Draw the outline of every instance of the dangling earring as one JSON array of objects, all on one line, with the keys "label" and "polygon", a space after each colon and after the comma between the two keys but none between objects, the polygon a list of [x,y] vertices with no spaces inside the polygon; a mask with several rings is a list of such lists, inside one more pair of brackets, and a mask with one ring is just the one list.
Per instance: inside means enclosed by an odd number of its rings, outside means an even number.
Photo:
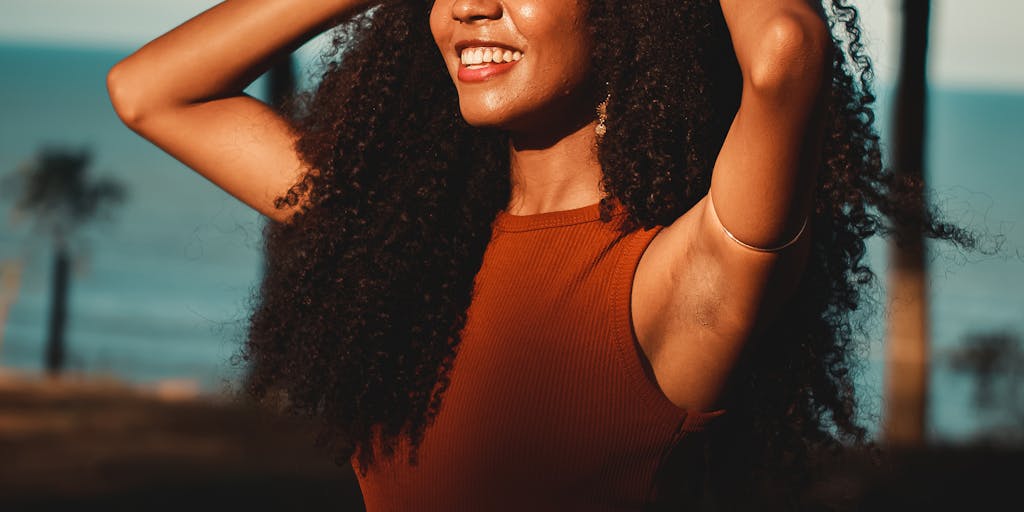
[{"label": "dangling earring", "polygon": [[597,106],[598,122],[595,128],[595,132],[599,140],[606,134],[607,130],[606,124],[607,116],[607,98]]},{"label": "dangling earring", "polygon": [[607,105],[610,98],[610,93],[608,93],[605,100],[600,103],[597,107],[598,122],[595,128],[595,132],[598,143],[602,140],[607,131],[606,123],[607,117]]}]

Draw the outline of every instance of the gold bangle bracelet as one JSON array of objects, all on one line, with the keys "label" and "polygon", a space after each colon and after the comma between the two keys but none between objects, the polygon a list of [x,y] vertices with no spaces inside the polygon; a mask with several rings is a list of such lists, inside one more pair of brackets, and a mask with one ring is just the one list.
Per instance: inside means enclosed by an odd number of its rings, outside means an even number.
[{"label": "gold bangle bracelet", "polygon": [[708,196],[708,200],[714,215],[719,225],[725,234],[732,240],[738,244],[748,249],[759,252],[778,252],[792,245],[798,241],[805,231],[809,221],[809,215],[805,217],[800,229],[792,239],[785,243],[775,247],[767,248],[757,247],[744,242],[740,240],[727,229],[721,221],[714,206],[713,201],[709,191]]}]

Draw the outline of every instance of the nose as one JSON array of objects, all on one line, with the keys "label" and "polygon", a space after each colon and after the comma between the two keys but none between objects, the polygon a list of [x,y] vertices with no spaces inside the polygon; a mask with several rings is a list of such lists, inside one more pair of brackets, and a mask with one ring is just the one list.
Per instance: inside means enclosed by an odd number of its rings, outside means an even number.
[{"label": "nose", "polygon": [[502,3],[498,0],[455,0],[452,5],[452,18],[463,23],[472,23],[478,21],[489,20],[496,20],[501,18],[503,13]]}]

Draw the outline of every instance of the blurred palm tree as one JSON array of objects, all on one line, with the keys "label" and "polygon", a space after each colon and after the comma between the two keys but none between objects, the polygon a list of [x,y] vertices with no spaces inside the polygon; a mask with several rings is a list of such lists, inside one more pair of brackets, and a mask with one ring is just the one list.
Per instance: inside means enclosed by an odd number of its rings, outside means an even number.
[{"label": "blurred palm tree", "polygon": [[[889,300],[884,438],[890,445],[917,446],[924,443],[927,404],[929,353],[927,268],[925,262],[925,245],[919,229],[912,226],[894,226],[897,243],[890,246]],[[924,166],[925,116],[926,100],[926,69],[930,6],[929,0],[902,0],[902,46],[896,95],[895,139],[893,145],[894,171],[900,175],[924,180]]]},{"label": "blurred palm tree", "polygon": [[49,237],[53,246],[52,290],[45,361],[49,374],[59,374],[64,364],[65,345],[64,338],[67,315],[67,300],[69,289],[69,272],[72,259],[71,243],[82,226],[109,215],[111,209],[125,200],[125,190],[122,184],[110,178],[92,178],[88,172],[92,157],[91,150],[54,147],[43,147],[34,157],[5,178],[2,189],[6,195],[15,196],[14,215],[16,219],[24,216],[33,219],[35,232]]},{"label": "blurred palm tree", "polygon": [[990,419],[994,416],[1003,420],[981,431],[979,440],[985,442],[999,442],[1009,444],[1024,445],[1024,339],[1015,331],[1007,329],[969,333],[959,346],[946,354],[950,366],[953,370],[970,376],[975,387],[973,400],[976,410]]},{"label": "blurred palm tree", "polygon": [[[947,355],[952,368],[957,371],[974,374],[975,394],[973,403],[980,408],[988,408],[998,403],[999,393],[995,391],[998,378],[1002,373],[1024,376],[1024,342],[1018,334],[1008,329],[984,332],[976,332],[968,334],[961,345],[953,350]],[[1008,393],[1012,399],[1018,399],[1015,379],[1012,388]]]}]

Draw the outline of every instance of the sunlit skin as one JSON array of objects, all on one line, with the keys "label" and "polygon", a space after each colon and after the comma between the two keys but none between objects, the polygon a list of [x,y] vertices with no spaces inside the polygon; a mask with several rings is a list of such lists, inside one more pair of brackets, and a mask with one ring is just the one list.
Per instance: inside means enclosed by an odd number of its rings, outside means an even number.
[{"label": "sunlit skin", "polygon": [[[592,50],[589,31],[585,23],[587,2],[551,0],[439,0],[434,3],[430,19],[431,31],[458,93],[462,116],[472,125],[506,130],[511,136],[511,172],[513,188],[509,211],[518,215],[570,209],[595,203],[602,197],[598,188],[601,172],[594,150],[595,106],[598,98],[590,64]],[[521,52],[521,60],[499,65],[504,70],[480,80],[467,80],[466,66],[460,57],[460,51],[468,42],[470,47],[503,47]]]},{"label": "sunlit skin", "polygon": [[[570,114],[575,121],[592,117],[592,106],[585,90],[590,70],[591,48],[588,30],[584,23],[586,11],[585,2],[558,0],[441,0],[434,3],[430,21],[432,33],[458,91],[462,114],[469,123],[478,126],[493,126],[519,133],[534,133],[551,125],[544,123],[559,119],[555,114]],[[482,81],[474,82],[459,79],[459,69],[463,67],[455,45],[466,40],[490,41],[522,51],[523,56],[509,71]],[[470,46],[491,46],[483,42]]]}]

